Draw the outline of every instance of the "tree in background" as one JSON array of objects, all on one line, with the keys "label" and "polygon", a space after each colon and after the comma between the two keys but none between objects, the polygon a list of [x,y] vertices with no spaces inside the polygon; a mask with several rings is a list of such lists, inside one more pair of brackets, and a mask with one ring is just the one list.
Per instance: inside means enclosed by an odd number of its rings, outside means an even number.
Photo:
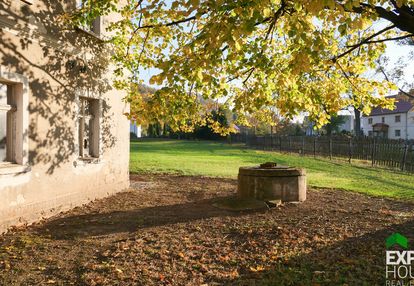
[{"label": "tree in background", "polygon": [[251,127],[249,129],[248,134],[253,134],[262,136],[263,135],[275,134],[276,135],[293,135],[291,136],[305,135],[305,129],[304,125],[300,123],[292,122],[291,120],[279,117],[275,117],[271,123],[256,121],[254,117],[249,118]]},{"label": "tree in background", "polygon": [[[226,128],[230,126],[231,122],[232,115],[230,111],[221,106],[216,110],[212,110],[210,115],[210,119],[213,123],[213,125],[216,121],[220,126],[222,126]],[[225,137],[216,132],[215,131],[209,124],[207,124],[200,126],[196,127],[195,131],[193,132],[195,138],[200,139],[209,140],[213,140],[224,139]]]},{"label": "tree in background", "polygon": [[305,129],[304,125],[300,123],[294,122],[288,119],[281,119],[279,123],[275,126],[275,130],[276,134],[281,135],[292,135],[294,136],[305,135]]},{"label": "tree in background", "polygon": [[[387,79],[382,81],[367,77],[367,71],[376,67],[376,60],[384,51],[386,41],[408,39],[414,35],[414,2],[410,0],[386,1],[325,0],[321,1],[291,0],[174,0],[170,1],[152,0],[128,0],[124,6],[115,5],[118,0],[87,0],[81,9],[70,17],[75,24],[90,22],[97,16],[115,11],[121,13],[122,19],[112,25],[114,36],[111,40],[115,50],[114,59],[118,65],[116,87],[131,90],[131,81],[139,83],[139,68],[158,68],[161,72],[150,81],[163,87],[147,100],[138,99],[132,91],[126,100],[141,107],[130,110],[139,112],[130,117],[156,119],[170,125],[173,130],[192,131],[196,125],[209,124],[216,131],[229,132],[233,129],[211,121],[210,111],[200,104],[199,96],[219,101],[237,115],[238,124],[248,125],[248,116],[255,116],[259,121],[271,122],[275,108],[284,117],[291,118],[303,111],[308,112],[310,119],[320,127],[329,121],[331,115],[348,106],[356,106],[367,115],[373,106],[392,107],[394,101],[383,98],[395,86]],[[373,25],[379,18],[388,25]],[[351,93],[352,97],[344,96]]]},{"label": "tree in background", "polygon": [[327,135],[337,134],[341,133],[341,126],[346,122],[346,118],[344,116],[338,115],[334,115],[330,117],[330,122],[324,126],[324,128],[326,131]]},{"label": "tree in background", "polygon": [[163,134],[163,130],[165,129],[163,122],[161,122],[155,117],[144,117],[139,115],[145,113],[145,109],[150,107],[149,103],[156,92],[158,90],[143,84],[136,84],[132,83],[129,96],[127,100],[130,104],[130,111],[127,115],[129,119],[142,127],[145,135],[151,137],[158,137]]}]

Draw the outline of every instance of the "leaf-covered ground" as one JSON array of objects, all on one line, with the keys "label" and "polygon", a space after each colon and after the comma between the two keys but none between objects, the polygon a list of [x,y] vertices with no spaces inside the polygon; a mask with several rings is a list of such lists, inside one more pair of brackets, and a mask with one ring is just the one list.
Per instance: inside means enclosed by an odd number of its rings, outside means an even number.
[{"label": "leaf-covered ground", "polygon": [[307,201],[301,204],[286,204],[270,210],[235,212],[218,209],[212,203],[219,197],[225,197],[235,195],[237,181],[230,179],[158,175],[133,175],[131,179],[131,189],[108,198],[91,203],[32,226],[13,230],[0,237],[0,285],[272,285],[385,285],[385,238],[396,230],[414,241],[414,210],[412,204],[404,203],[342,191],[319,189],[309,189]]}]

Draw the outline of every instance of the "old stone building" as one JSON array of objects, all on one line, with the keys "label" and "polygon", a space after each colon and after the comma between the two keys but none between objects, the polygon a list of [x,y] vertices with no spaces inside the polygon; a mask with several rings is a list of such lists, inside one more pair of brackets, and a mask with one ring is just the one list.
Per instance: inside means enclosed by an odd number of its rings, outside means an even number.
[{"label": "old stone building", "polygon": [[129,132],[129,122],[123,115],[127,108],[122,101],[124,95],[111,86],[113,68],[110,62],[110,46],[103,41],[108,36],[106,28],[110,15],[96,19],[91,27],[69,28],[59,20],[61,15],[76,8],[80,0],[59,1],[43,0],[2,0],[0,4],[0,207],[0,232],[13,225],[31,222],[88,201],[128,188]]}]

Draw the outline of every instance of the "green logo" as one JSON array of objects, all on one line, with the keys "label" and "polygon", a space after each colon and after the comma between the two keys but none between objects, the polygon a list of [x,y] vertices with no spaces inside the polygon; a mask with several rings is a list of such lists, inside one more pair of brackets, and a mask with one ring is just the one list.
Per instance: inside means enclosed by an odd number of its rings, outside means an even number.
[{"label": "green logo", "polygon": [[406,249],[408,248],[408,239],[404,236],[398,233],[394,233],[386,239],[386,248],[389,248],[396,244]]}]

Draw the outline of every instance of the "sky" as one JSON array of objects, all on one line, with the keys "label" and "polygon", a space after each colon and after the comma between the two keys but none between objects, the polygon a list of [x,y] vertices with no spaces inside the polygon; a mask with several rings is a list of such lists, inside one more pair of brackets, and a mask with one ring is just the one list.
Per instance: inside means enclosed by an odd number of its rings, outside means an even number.
[{"label": "sky", "polygon": [[390,66],[393,66],[393,62],[394,64],[400,57],[404,57],[407,58],[407,65],[405,69],[404,68],[405,73],[404,78],[408,83],[413,83],[414,81],[414,56],[411,60],[411,62],[408,58],[410,54],[410,53],[414,53],[414,46],[401,45],[397,45],[399,44],[392,42],[387,43],[387,47],[385,55],[386,56],[390,58]]}]

